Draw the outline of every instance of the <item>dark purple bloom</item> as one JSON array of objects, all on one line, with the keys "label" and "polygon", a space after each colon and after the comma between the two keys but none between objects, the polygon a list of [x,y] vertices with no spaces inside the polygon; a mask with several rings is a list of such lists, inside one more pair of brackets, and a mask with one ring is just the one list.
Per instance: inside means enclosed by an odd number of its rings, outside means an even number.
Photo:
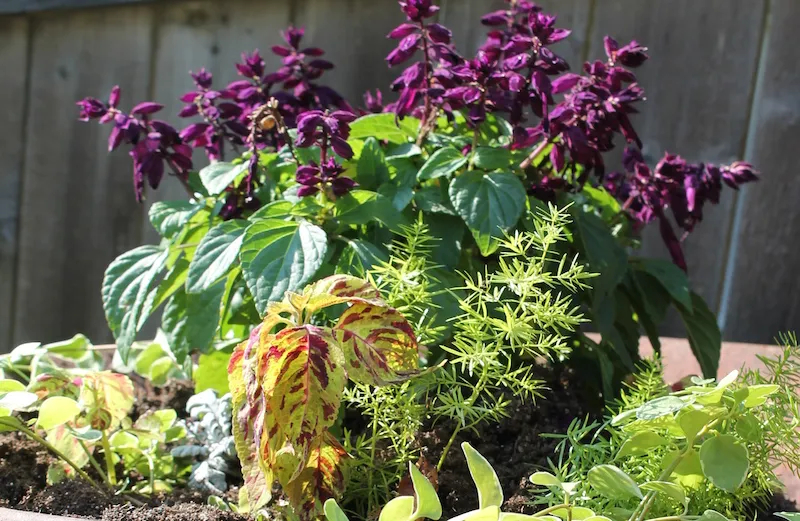
[{"label": "dark purple bloom", "polygon": [[321,167],[313,162],[308,165],[304,165],[298,168],[295,179],[301,186],[298,190],[298,196],[303,197],[316,194],[321,190],[330,196],[338,197],[345,194],[358,185],[350,178],[342,175],[344,169],[331,158],[323,162]]},{"label": "dark purple bloom", "polygon": [[153,102],[142,102],[137,105],[131,110],[131,114],[136,115],[149,115],[157,112],[163,109],[163,105]]}]

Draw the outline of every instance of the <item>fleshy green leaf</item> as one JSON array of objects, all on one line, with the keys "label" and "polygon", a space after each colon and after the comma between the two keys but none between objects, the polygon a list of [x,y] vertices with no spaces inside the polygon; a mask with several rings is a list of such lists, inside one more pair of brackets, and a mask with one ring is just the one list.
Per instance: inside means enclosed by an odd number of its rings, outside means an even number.
[{"label": "fleshy green leaf", "polygon": [[37,424],[40,428],[46,431],[58,426],[62,425],[74,419],[80,413],[81,409],[80,405],[74,400],[70,398],[62,396],[53,396],[45,400],[40,407],[38,415]]},{"label": "fleshy green leaf", "polygon": [[186,283],[186,293],[199,293],[209,288],[221,279],[228,273],[231,266],[237,261],[245,230],[249,223],[238,219],[224,222],[212,228],[199,244],[189,267]]},{"label": "fleshy green leaf", "polygon": [[150,314],[157,294],[156,280],[166,265],[168,251],[158,246],[141,246],[116,258],[106,269],[102,289],[103,305],[108,323],[117,341],[117,349],[123,362],[127,363],[131,346],[137,334]]},{"label": "fleshy green leaf", "polygon": [[714,510],[706,510],[696,521],[732,521],[725,516],[718,512]]},{"label": "fleshy green leaf", "polygon": [[683,488],[679,485],[671,482],[661,481],[649,481],[640,485],[640,490],[651,491],[663,494],[674,499],[685,507],[688,503],[688,499]]},{"label": "fleshy green leaf", "polygon": [[695,293],[691,293],[692,301],[692,306],[691,310],[679,305],[677,308],[682,318],[687,330],[690,346],[701,367],[704,377],[714,377],[718,370],[722,339],[715,315],[711,312],[703,299]]},{"label": "fleshy green leaf", "polygon": [[411,521],[414,508],[414,497],[410,496],[399,496],[388,502],[382,510],[379,517],[379,521]]},{"label": "fleshy green leaf", "polygon": [[461,174],[450,185],[449,192],[450,198],[457,213],[466,223],[473,235],[483,255],[488,255],[496,251],[498,238],[503,237],[504,232],[516,225],[525,207],[526,198],[525,189],[520,180],[515,175],[508,173],[499,173],[485,174],[481,172],[472,171]]},{"label": "fleshy green leaf", "polygon": [[16,380],[6,379],[2,379],[0,382],[0,394],[13,391],[25,391],[25,385],[20,382]]},{"label": "fleshy green leaf", "polygon": [[619,452],[617,457],[620,458],[632,455],[642,455],[646,454],[654,448],[665,445],[668,441],[654,431],[639,431],[624,442]]},{"label": "fleshy green leaf", "polygon": [[747,388],[748,392],[747,397],[742,404],[748,408],[756,407],[766,403],[767,397],[777,392],[780,388],[778,385],[766,384],[760,385],[752,385]]},{"label": "fleshy green leaf", "polygon": [[796,512],[775,512],[774,515],[778,516],[788,521],[800,521],[800,513]]},{"label": "fleshy green leaf", "polygon": [[199,176],[204,186],[210,195],[219,195],[241,175],[247,171],[248,167],[248,163],[246,162],[235,165],[227,162],[217,161],[205,167],[199,171]]},{"label": "fleshy green leaf", "polygon": [[551,513],[555,516],[563,520],[571,519],[575,521],[583,521],[596,515],[591,509],[584,507],[579,507],[573,506],[571,509],[571,513],[565,508],[556,509]]},{"label": "fleshy green leaf", "polygon": [[17,391],[13,390],[0,395],[0,407],[11,411],[23,409],[30,406],[38,400],[38,396],[33,393],[25,391]]},{"label": "fleshy green leaf", "polygon": [[653,420],[676,412],[685,407],[687,403],[679,397],[673,396],[664,396],[650,401],[642,405],[637,411],[636,415],[639,420]]},{"label": "fleshy green leaf", "polygon": [[562,483],[557,477],[552,474],[548,472],[540,471],[541,472],[536,472],[529,477],[529,479],[533,484],[541,486],[554,486],[561,487]]},{"label": "fleshy green leaf", "polygon": [[412,519],[425,519],[438,520],[442,514],[442,507],[435,489],[433,486],[413,463],[409,463],[409,469],[415,493],[416,501],[416,506],[412,515]]},{"label": "fleshy green leaf", "polygon": [[600,494],[610,499],[618,499],[623,500],[633,498],[643,498],[641,491],[633,479],[620,469],[612,465],[599,465],[592,468],[587,474],[587,479],[590,485]]},{"label": "fleshy green leaf", "polygon": [[306,222],[289,222],[271,219],[266,219],[253,224],[246,230],[240,254],[243,276],[253,296],[259,313],[264,313],[269,302],[280,300],[286,291],[295,291],[307,283],[322,265],[328,246],[327,236],[321,228]]},{"label": "fleshy green leaf", "polygon": [[339,506],[335,499],[330,498],[324,502],[324,513],[326,517],[327,521],[349,521],[349,520],[345,513]]},{"label": "fleshy green leaf", "polygon": [[404,144],[416,137],[416,133],[420,123],[418,119],[411,117],[406,117],[398,123],[394,114],[386,113],[363,116],[350,124],[351,131],[350,136],[351,139],[365,139],[371,137],[381,140],[385,140],[397,144]]},{"label": "fleshy green leaf", "polygon": [[465,442],[461,446],[466,458],[470,474],[477,488],[479,501],[479,508],[484,509],[488,507],[494,506],[499,508],[503,502],[503,492],[498,478],[494,470],[487,460],[476,450],[469,443]]},{"label": "fleshy green leaf", "polygon": [[434,152],[420,169],[417,175],[418,180],[422,181],[451,175],[466,165],[467,161],[467,157],[459,150],[453,147],[445,147]]},{"label": "fleshy green leaf", "polygon": [[512,159],[511,153],[507,148],[493,147],[478,147],[474,153],[474,166],[486,170],[504,169],[509,167]]},{"label": "fleshy green leaf", "polygon": [[495,505],[490,506],[473,511],[468,515],[464,517],[464,521],[498,521],[500,516],[500,511],[499,507]]},{"label": "fleshy green leaf", "polygon": [[717,487],[732,493],[743,484],[750,467],[749,454],[746,446],[738,442],[734,436],[728,435],[721,435],[710,438],[703,443],[700,449],[700,459],[704,475]]}]

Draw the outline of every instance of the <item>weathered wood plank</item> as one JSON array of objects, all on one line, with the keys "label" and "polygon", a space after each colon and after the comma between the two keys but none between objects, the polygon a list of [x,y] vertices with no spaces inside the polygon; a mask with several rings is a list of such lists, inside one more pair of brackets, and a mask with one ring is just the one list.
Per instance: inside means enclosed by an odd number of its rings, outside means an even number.
[{"label": "weathered wood plank", "polygon": [[5,129],[3,137],[0,141],[0,353],[7,352],[12,348],[12,332],[14,303],[15,269],[17,250],[17,233],[22,159],[28,52],[28,21],[23,17],[0,18],[0,70],[5,71],[4,78],[0,83],[0,105],[3,109],[0,113],[0,128]]},{"label": "weathered wood plank", "polygon": [[68,9],[82,9],[92,7],[139,3],[153,2],[157,0],[4,0],[0,4],[0,15],[5,14],[15,14],[32,13],[40,11]]},{"label": "weathered wood plank", "polygon": [[797,180],[796,148],[800,137],[800,92],[797,88],[800,74],[796,64],[800,61],[800,32],[796,29],[800,15],[800,4],[793,0],[774,0],[771,4],[747,149],[747,159],[757,165],[763,174],[762,181],[746,187],[740,195],[735,235],[732,244],[730,289],[727,296],[726,312],[722,318],[726,338],[748,341],[768,342],[781,332],[796,331],[800,322],[800,282],[797,272],[800,261],[800,249],[797,244],[800,233],[800,215],[797,202],[800,198],[800,184]]},{"label": "weathered wood plank", "polygon": [[326,58],[334,63],[336,68],[326,73],[321,82],[334,88],[354,106],[361,106],[364,93],[369,89],[380,88],[386,95],[390,84],[403,71],[402,67],[388,68],[384,59],[393,48],[395,42],[385,37],[396,26],[404,21],[405,17],[395,1],[356,0],[340,0],[334,3],[327,0],[289,0],[292,4],[292,20],[296,26],[306,28],[305,44],[323,48],[326,52]]},{"label": "weathered wood plank", "polygon": [[133,197],[130,158],[122,151],[109,155],[107,151],[108,128],[78,122],[75,101],[86,95],[105,96],[116,83],[124,86],[121,106],[146,98],[149,78],[152,21],[151,6],[137,6],[39,15],[35,19],[31,54],[30,97],[25,149],[24,188],[20,211],[20,229],[14,337],[16,342],[33,340],[54,341],[82,331],[98,342],[109,340],[110,334],[103,315],[100,294],[103,271],[114,257],[140,243],[141,211]]},{"label": "weathered wood plank", "polygon": [[[633,121],[645,145],[644,153],[649,162],[655,163],[667,151],[675,152],[692,161],[728,162],[741,157],[746,133],[748,108],[752,94],[762,23],[764,1],[742,0],[712,0],[701,2],[686,0],[660,0],[644,2],[637,0],[603,0],[597,4],[592,31],[590,58],[605,58],[601,40],[606,33],[624,43],[634,38],[650,48],[651,59],[636,72],[647,96],[647,101],[641,105],[642,113]],[[693,288],[705,298],[713,311],[718,310],[726,259],[726,252],[732,217],[733,194],[728,191],[719,206],[708,208],[704,220],[684,244]],[[650,229],[643,242],[642,255],[669,257],[656,229]],[[673,320],[663,334],[684,335],[683,327]]]},{"label": "weathered wood plank", "polygon": [[[163,117],[180,128],[191,120],[177,118],[177,114],[182,105],[177,98],[195,87],[188,71],[196,71],[204,67],[214,74],[214,85],[221,88],[238,77],[234,64],[239,61],[242,53],[259,49],[269,68],[273,70],[280,66],[280,60],[269,51],[272,45],[281,43],[280,31],[289,25],[289,4],[284,0],[272,0],[255,3],[248,0],[239,0],[222,3],[214,1],[197,1],[157,6],[157,43],[154,70],[154,98],[167,106]],[[148,194],[147,209],[153,202],[186,198],[186,192],[175,178],[168,177],[159,189]],[[158,243],[157,233],[152,229],[145,212],[143,222],[143,235],[146,243]],[[196,151],[194,158],[197,168],[207,165],[208,161],[203,151]]]}]

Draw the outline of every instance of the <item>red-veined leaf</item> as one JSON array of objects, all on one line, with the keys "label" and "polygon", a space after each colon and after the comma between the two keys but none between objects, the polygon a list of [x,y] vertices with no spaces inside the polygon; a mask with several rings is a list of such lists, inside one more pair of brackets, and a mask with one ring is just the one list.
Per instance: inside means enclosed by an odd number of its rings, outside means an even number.
[{"label": "red-veined leaf", "polygon": [[133,405],[135,397],[133,385],[130,379],[126,375],[105,371],[86,374],[81,377],[81,384],[80,399],[87,411],[87,423],[97,430],[106,430],[116,428],[127,415]]}]

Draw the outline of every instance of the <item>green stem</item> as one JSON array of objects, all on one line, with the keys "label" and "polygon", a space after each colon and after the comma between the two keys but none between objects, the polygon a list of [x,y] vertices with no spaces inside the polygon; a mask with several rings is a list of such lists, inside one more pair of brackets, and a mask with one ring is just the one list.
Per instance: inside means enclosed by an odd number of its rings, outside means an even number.
[{"label": "green stem", "polygon": [[98,475],[102,477],[106,485],[113,488],[101,466],[100,465],[86,446],[83,440],[76,438],[78,441],[81,447],[86,454],[92,467],[97,471]]},{"label": "green stem", "polygon": [[[468,399],[464,401],[464,407],[466,408],[472,405],[483,390],[488,371],[485,365],[483,366],[483,370],[478,382],[473,389],[472,393]],[[464,427],[463,425],[459,424],[455,429],[443,450],[443,451],[437,464],[437,471],[441,471],[443,464],[448,453],[457,436]]]},{"label": "green stem", "polygon": [[455,428],[450,438],[444,448],[441,455],[439,460],[437,463],[437,471],[441,471],[444,462],[449,450],[454,442],[457,435],[461,430],[461,425]]},{"label": "green stem", "polygon": [[573,507],[567,503],[555,505],[535,513],[532,517],[540,517],[548,514],[559,509],[564,508],[568,510],[568,513],[571,513]]},{"label": "green stem", "polygon": [[101,440],[103,448],[104,454],[104,458],[106,466],[108,478],[112,486],[116,486],[117,482],[112,453],[109,441],[105,431],[101,431]]},{"label": "green stem", "polygon": [[57,457],[66,463],[76,471],[77,475],[99,490],[105,492],[105,490],[101,487],[84,471],[68,457],[50,443],[36,434],[35,432],[21,425],[15,424],[9,424],[3,421],[3,418],[0,418],[0,425],[5,425],[9,427],[13,430],[18,430],[34,441],[38,443],[51,452]]}]

